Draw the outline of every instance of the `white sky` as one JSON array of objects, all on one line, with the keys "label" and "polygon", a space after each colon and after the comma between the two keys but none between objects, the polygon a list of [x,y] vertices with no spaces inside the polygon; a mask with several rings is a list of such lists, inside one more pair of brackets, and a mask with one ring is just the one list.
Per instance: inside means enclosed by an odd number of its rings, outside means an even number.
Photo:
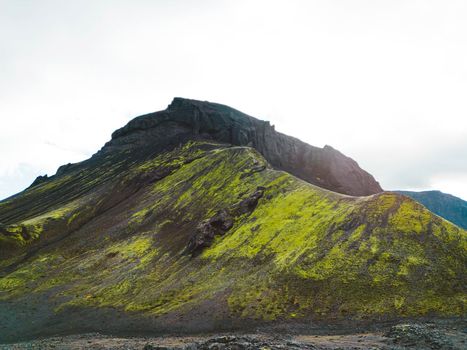
[{"label": "white sky", "polygon": [[363,168],[372,173],[385,189],[438,189],[467,199],[467,1],[389,0],[256,1],[252,0],[145,1],[93,0],[68,1],[0,0],[0,199],[26,188],[39,174],[54,174],[59,165],[88,158],[110,139],[110,134],[135,116],[165,108],[175,95],[227,104],[253,116],[269,120],[281,131],[317,146],[329,144],[355,159]]}]

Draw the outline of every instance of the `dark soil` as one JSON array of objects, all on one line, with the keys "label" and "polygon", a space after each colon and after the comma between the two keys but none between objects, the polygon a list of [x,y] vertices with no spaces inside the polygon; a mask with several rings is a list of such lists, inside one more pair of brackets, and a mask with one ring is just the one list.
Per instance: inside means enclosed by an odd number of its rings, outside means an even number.
[{"label": "dark soil", "polygon": [[240,334],[236,333],[196,336],[188,336],[134,337],[128,338],[104,335],[95,333],[47,338],[11,344],[0,345],[0,349],[88,349],[165,350],[241,350],[268,349],[272,350],[281,349],[314,349],[318,350],[361,349],[402,350],[406,349],[435,350],[462,350],[467,348],[467,328],[465,322],[457,322],[417,323],[400,324],[383,330],[363,333],[329,334],[322,334],[323,330],[315,335],[311,334],[289,334],[265,332],[248,333]]}]

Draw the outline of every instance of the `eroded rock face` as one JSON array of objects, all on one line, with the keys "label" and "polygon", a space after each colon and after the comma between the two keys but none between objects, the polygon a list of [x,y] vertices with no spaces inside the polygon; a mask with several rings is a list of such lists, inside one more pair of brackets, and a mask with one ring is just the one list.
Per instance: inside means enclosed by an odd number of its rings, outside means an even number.
[{"label": "eroded rock face", "polygon": [[235,218],[240,215],[252,213],[256,207],[260,198],[263,196],[265,188],[263,187],[258,187],[255,192],[242,200],[231,208],[218,211],[214,216],[200,223],[197,228],[196,233],[191,238],[187,245],[185,252],[195,256],[199,254],[204,248],[211,246],[212,243],[216,235],[223,235],[233,227]]},{"label": "eroded rock face", "polygon": [[234,220],[233,216],[225,209],[221,210],[208,220],[204,221],[198,225],[196,232],[190,239],[186,248],[185,252],[190,254],[194,256],[200,253],[202,249],[211,245],[216,235],[222,235],[226,232],[233,226]]},{"label": "eroded rock face", "polygon": [[311,183],[333,191],[345,194],[359,196],[382,192],[382,188],[372,175],[361,169],[355,161],[329,146],[320,148],[309,145],[295,138],[280,133],[268,122],[257,119],[224,105],[180,98],[175,98],[166,110],[145,115],[135,118],[124,127],[114,132],[111,141],[104,147],[103,152],[109,151],[116,147],[135,147],[151,145],[157,148],[171,145],[175,146],[190,139],[203,139],[241,146],[251,146],[258,150],[273,166],[291,173]]}]

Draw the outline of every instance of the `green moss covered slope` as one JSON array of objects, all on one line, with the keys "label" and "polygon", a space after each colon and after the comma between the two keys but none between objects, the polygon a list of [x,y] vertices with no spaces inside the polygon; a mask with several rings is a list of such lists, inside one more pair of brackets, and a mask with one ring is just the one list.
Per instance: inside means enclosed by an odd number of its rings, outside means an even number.
[{"label": "green moss covered slope", "polygon": [[[37,317],[39,326],[60,331],[59,319],[90,323],[91,330],[104,330],[114,322],[116,328],[126,326],[135,319],[156,320],[147,328],[160,326],[159,319],[178,329],[214,329],[221,321],[226,327],[248,320],[257,322],[314,319],[351,319],[462,315],[466,312],[467,236],[465,231],[434,215],[424,207],[407,197],[392,193],[383,193],[365,197],[346,196],[322,189],[281,171],[273,170],[255,149],[201,141],[184,143],[171,150],[144,154],[123,150],[72,168],[0,204],[0,304],[18,307],[28,300],[42,305],[39,311],[32,309],[30,317]],[[117,310],[123,319],[113,319],[104,324],[91,322],[82,310]],[[1,319],[12,317],[12,307],[0,309]],[[4,321],[4,327],[19,326],[14,322]],[[39,317],[45,311],[47,319]]]}]

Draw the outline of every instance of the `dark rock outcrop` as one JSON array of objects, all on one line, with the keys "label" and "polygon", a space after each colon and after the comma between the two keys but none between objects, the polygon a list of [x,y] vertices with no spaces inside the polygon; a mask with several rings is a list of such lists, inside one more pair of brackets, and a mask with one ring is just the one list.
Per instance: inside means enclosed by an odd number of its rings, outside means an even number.
[{"label": "dark rock outcrop", "polygon": [[223,235],[227,231],[233,226],[234,220],[231,214],[226,210],[221,210],[209,219],[200,223],[197,228],[196,232],[189,241],[184,253],[193,254],[191,255],[195,256],[201,252],[203,248],[208,247],[211,245],[216,235]]},{"label": "dark rock outcrop", "polygon": [[142,350],[256,350],[260,349],[277,350],[289,349],[290,350],[313,350],[318,348],[313,345],[292,340],[287,337],[278,337],[277,335],[272,339],[255,335],[224,335],[208,338],[208,339],[180,346],[167,346],[153,345],[149,343],[144,346]]},{"label": "dark rock outcrop", "polygon": [[41,175],[37,177],[29,187],[33,187],[37,185],[47,181],[48,179],[48,175]]},{"label": "dark rock outcrop", "polygon": [[436,328],[434,324],[401,324],[394,326],[386,333],[386,337],[392,339],[395,344],[406,347],[420,349],[446,349],[444,350],[454,349],[452,341],[449,338],[446,333]]},{"label": "dark rock outcrop", "polygon": [[264,187],[258,187],[254,193],[242,200],[231,208],[218,211],[214,216],[200,223],[197,228],[196,233],[191,238],[184,252],[194,256],[198,255],[204,248],[211,246],[215,236],[224,234],[233,227],[235,218],[241,215],[248,214],[254,211],[258,203],[259,199],[263,196],[265,189]]},{"label": "dark rock outcrop", "polygon": [[301,343],[295,341],[283,339],[269,340],[262,339],[256,336],[249,336],[247,335],[243,336],[230,335],[226,336],[213,337],[205,341],[193,344],[192,349],[201,350],[211,350],[215,349],[220,350],[245,350],[268,349],[275,350],[284,349],[288,349],[292,350],[296,349],[300,349],[304,350],[309,349],[317,349],[313,345]]},{"label": "dark rock outcrop", "polygon": [[101,152],[108,152],[115,148],[131,148],[151,145],[154,148],[160,148],[174,146],[191,139],[202,139],[215,141],[228,144],[254,147],[276,168],[286,171],[311,183],[333,191],[345,194],[359,196],[368,195],[382,192],[380,185],[371,175],[359,167],[355,161],[329,146],[322,148],[311,146],[295,138],[280,133],[268,122],[257,119],[224,105],[180,98],[175,98],[166,110],[145,115],[135,118],[124,127],[114,132],[111,141],[105,146]]}]

